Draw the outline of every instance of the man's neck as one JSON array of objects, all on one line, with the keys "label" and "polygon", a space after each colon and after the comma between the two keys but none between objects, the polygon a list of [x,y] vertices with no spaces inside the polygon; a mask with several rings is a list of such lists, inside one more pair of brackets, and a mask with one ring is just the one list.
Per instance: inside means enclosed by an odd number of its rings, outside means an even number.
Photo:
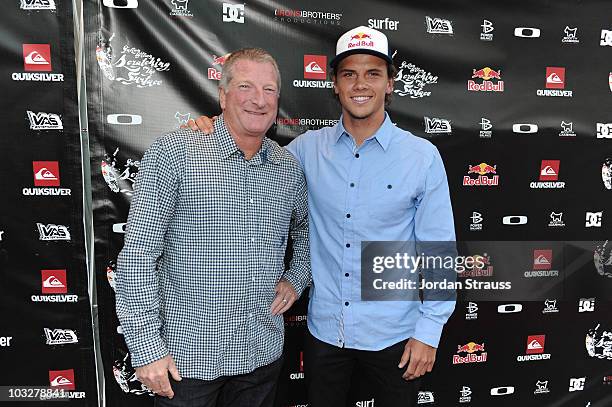
[{"label": "man's neck", "polygon": [[343,125],[346,130],[354,139],[357,146],[360,146],[363,142],[374,134],[383,125],[385,118],[385,113],[384,110],[372,115],[365,119],[361,119],[352,117],[346,112],[343,113]]},{"label": "man's neck", "polygon": [[224,122],[232,138],[236,144],[239,149],[244,153],[246,159],[249,160],[260,150],[265,134],[263,134],[260,136],[256,136],[242,135],[232,130],[231,124],[227,122]]}]

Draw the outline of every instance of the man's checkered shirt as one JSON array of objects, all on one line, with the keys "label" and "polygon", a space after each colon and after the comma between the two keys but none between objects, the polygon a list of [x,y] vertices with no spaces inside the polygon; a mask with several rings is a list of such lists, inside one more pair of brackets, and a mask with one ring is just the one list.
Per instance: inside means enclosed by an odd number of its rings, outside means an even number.
[{"label": "man's checkered shirt", "polygon": [[[216,122],[213,136],[180,129],[157,139],[146,152],[141,164],[130,209],[124,247],[119,256],[116,279],[116,308],[134,366],[143,366],[171,353],[183,377],[210,380],[223,376],[248,373],[279,358],[283,349],[284,323],[282,315],[272,316],[270,307],[275,295],[275,286],[281,277],[286,278],[300,295],[311,279],[308,236],[307,193],[304,175],[293,155],[266,137],[259,152],[247,161],[227,130],[222,115]],[[293,259],[288,270],[284,272],[284,256],[289,233],[294,241]]]}]

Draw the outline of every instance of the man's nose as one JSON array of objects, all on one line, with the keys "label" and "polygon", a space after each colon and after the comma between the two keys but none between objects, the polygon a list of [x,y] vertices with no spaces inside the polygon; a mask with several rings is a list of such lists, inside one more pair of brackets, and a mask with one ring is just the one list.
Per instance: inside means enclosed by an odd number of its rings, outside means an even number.
[{"label": "man's nose", "polygon": [[354,87],[357,89],[364,89],[367,85],[364,76],[358,75],[355,81]]},{"label": "man's nose", "polygon": [[266,101],[264,91],[263,89],[255,89],[251,97],[251,102],[255,104],[257,107],[261,108],[265,106],[266,105]]}]

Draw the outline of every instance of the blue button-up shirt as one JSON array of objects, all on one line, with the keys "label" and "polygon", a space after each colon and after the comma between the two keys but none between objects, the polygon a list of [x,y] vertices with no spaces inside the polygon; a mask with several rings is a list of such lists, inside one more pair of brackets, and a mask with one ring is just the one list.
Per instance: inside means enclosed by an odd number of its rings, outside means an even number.
[{"label": "blue button-up shirt", "polygon": [[357,146],[352,136],[345,130],[341,119],[337,125],[307,132],[293,140],[287,147],[302,165],[308,186],[310,238],[313,285],[311,289],[308,313],[308,326],[311,333],[320,340],[336,346],[366,350],[380,350],[411,337],[434,347],[438,346],[443,326],[454,310],[455,301],[361,301],[361,263],[360,249],[362,241],[451,241],[455,239],[453,217],[445,170],[439,152],[433,144],[395,126],[386,113],[384,122],[375,134]]}]

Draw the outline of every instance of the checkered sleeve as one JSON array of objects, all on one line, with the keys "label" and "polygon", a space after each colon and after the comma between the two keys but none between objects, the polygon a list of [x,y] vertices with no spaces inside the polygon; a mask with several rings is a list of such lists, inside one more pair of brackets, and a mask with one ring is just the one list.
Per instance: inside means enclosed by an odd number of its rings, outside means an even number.
[{"label": "checkered sleeve", "polygon": [[290,268],[284,274],[284,278],[290,282],[300,297],[304,290],[311,282],[311,268],[309,238],[307,185],[302,170],[298,168],[300,179],[295,197],[290,228],[290,234],[293,241],[293,256],[290,264]]},{"label": "checkered sleeve", "polygon": [[140,367],[160,359],[169,353],[160,333],[162,322],[159,312],[159,286],[157,263],[162,255],[164,239],[170,221],[173,215],[180,182],[177,169],[177,147],[170,147],[167,138],[160,138],[154,142],[144,155],[135,184],[135,191],[130,208],[124,246],[118,258],[116,280],[116,309],[128,348],[131,354],[133,367]]}]

